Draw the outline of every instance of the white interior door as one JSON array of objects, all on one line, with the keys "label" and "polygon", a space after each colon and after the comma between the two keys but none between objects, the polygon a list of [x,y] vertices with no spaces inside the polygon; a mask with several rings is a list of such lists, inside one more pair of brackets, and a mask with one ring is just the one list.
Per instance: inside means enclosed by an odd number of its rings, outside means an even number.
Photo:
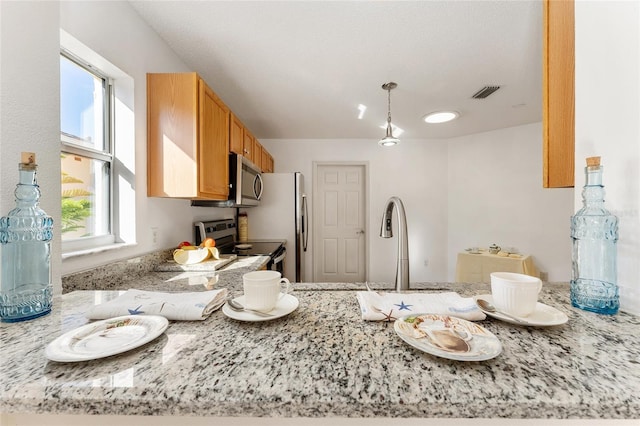
[{"label": "white interior door", "polygon": [[316,164],[314,179],[314,278],[314,282],[363,282],[366,278],[366,164]]}]

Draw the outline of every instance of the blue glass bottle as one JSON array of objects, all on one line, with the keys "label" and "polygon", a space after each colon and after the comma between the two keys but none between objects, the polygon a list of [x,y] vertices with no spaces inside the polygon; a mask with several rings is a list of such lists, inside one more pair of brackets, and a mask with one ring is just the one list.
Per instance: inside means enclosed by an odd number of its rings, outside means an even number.
[{"label": "blue glass bottle", "polygon": [[22,161],[19,165],[19,182],[15,190],[16,207],[0,220],[0,321],[5,322],[16,322],[32,319],[48,314],[52,306],[52,287],[50,269],[50,257],[53,223],[53,219],[38,207],[40,194],[36,179],[35,153],[22,153]]},{"label": "blue glass bottle", "polygon": [[585,168],[586,182],[582,192],[583,206],[572,218],[571,223],[572,253],[572,277],[570,285],[570,292],[571,302],[574,307],[601,314],[617,314],[619,307],[619,292],[617,284],[617,258],[618,218],[604,208],[604,198],[605,192],[602,183],[602,173],[603,169],[600,163],[600,157],[589,157]]}]

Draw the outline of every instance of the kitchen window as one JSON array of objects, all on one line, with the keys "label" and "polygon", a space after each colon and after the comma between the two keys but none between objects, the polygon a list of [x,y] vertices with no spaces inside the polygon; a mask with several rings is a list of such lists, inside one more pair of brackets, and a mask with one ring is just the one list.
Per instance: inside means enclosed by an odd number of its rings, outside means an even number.
[{"label": "kitchen window", "polygon": [[60,227],[63,259],[74,256],[102,252],[107,249],[116,248],[135,243],[135,136],[133,110],[133,79],[107,60],[65,32],[61,30],[60,79],[60,106],[61,216]]},{"label": "kitchen window", "polygon": [[60,57],[61,143],[61,234],[63,243],[76,248],[85,248],[113,243],[111,205],[111,173],[113,161],[111,131],[112,116],[111,109],[113,89],[108,77],[81,60],[63,52]]}]

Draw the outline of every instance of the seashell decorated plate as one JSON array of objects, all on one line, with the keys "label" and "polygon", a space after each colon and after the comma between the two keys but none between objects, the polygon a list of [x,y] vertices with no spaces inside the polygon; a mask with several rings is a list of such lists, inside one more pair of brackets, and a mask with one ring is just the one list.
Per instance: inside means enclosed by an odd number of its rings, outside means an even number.
[{"label": "seashell decorated plate", "polygon": [[502,346],[497,337],[483,327],[472,322],[460,318],[443,315],[431,314],[412,314],[397,319],[394,324],[394,330],[401,339],[413,347],[429,354],[444,358],[461,361],[482,361],[497,357],[502,351]]},{"label": "seashell decorated plate", "polygon": [[77,362],[98,359],[125,352],[143,345],[153,340],[162,334],[168,328],[168,321],[165,317],[150,315],[128,315],[89,323],[76,329],[70,331],[60,336],[47,345],[45,349],[45,356],[50,360],[60,362]]}]

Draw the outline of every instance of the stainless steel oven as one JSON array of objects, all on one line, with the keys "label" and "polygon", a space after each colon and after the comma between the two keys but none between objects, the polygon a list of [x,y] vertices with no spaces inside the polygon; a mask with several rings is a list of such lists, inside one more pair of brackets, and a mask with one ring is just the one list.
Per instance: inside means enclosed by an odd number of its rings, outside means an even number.
[{"label": "stainless steel oven", "polygon": [[284,275],[284,264],[286,256],[286,246],[282,245],[280,250],[272,255],[270,262],[267,265],[267,269],[274,270],[280,272],[283,277]]}]

